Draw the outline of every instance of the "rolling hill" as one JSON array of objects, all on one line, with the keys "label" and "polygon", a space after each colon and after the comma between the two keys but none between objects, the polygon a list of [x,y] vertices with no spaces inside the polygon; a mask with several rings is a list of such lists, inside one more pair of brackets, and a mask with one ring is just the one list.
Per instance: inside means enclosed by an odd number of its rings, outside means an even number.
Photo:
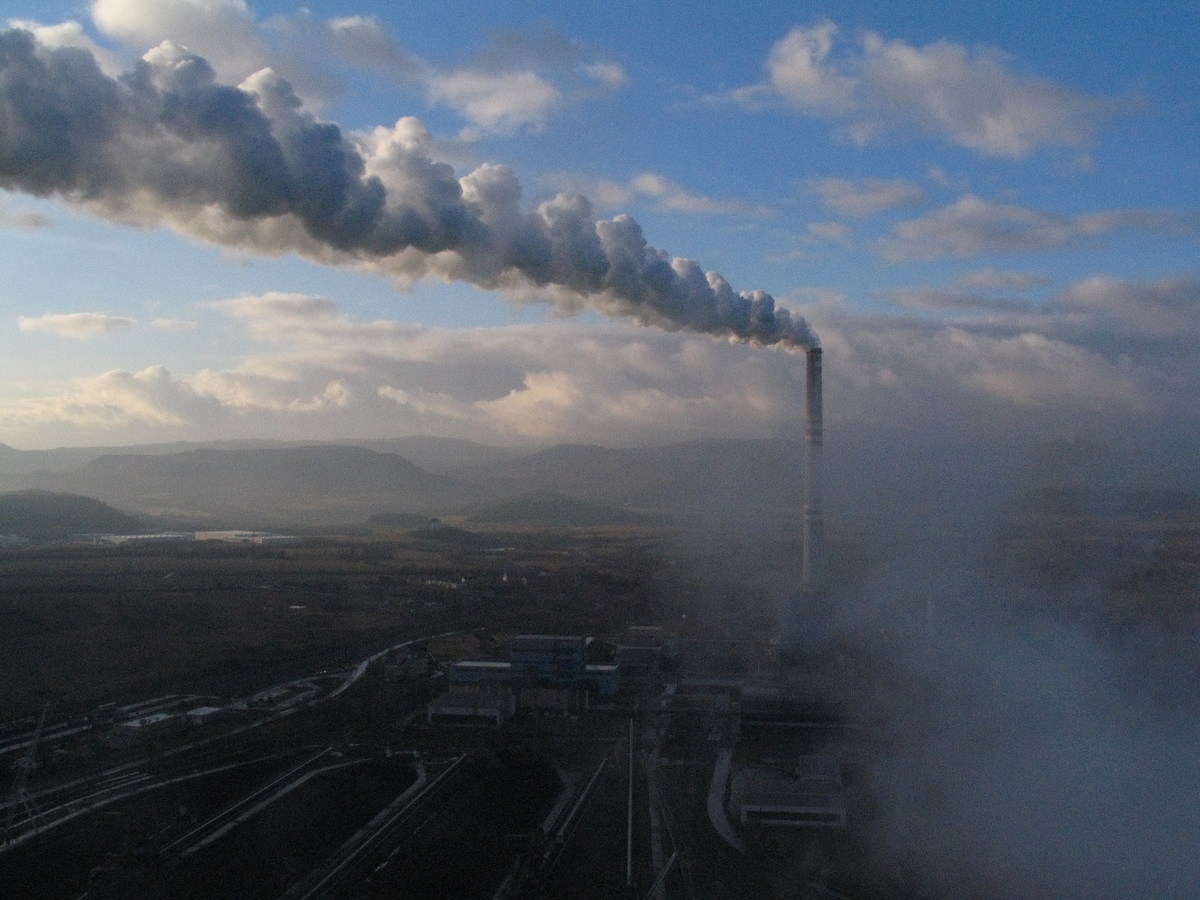
[{"label": "rolling hill", "polygon": [[18,536],[34,540],[62,540],[72,535],[91,533],[132,533],[143,529],[139,520],[100,501],[88,497],[37,490],[0,494],[0,534]]},{"label": "rolling hill", "polygon": [[612,449],[589,445],[561,445],[505,462],[452,473],[456,478],[473,483],[489,495],[511,497],[550,491],[572,498],[628,508],[637,512],[726,517],[742,511],[790,508],[797,504],[803,480],[800,446],[786,441],[754,440],[714,440],[681,443],[650,448]]},{"label": "rolling hill", "polygon": [[[68,471],[41,471],[10,476],[7,485],[89,495],[117,507],[179,523],[190,522],[241,528],[361,523],[378,514],[493,516],[492,521],[595,525],[605,522],[630,522],[628,515],[670,516],[695,521],[748,519],[766,512],[796,509],[803,479],[799,446],[785,441],[699,441],[648,448],[617,449],[570,443],[513,458],[510,451],[439,439],[402,439],[373,444],[399,447],[412,440],[424,458],[442,455],[435,474],[398,454],[349,445],[309,444],[194,447],[178,452],[137,452],[104,454]],[[465,459],[472,465],[454,467]]]},{"label": "rolling hill", "polygon": [[463,500],[463,492],[454,481],[427,472],[401,457],[349,446],[318,445],[259,449],[201,449],[166,455],[109,455],[93,461],[59,480],[73,491],[97,497],[108,502],[159,516],[232,518],[248,525],[280,523],[325,524],[364,520],[368,514],[398,509],[424,510]]}]

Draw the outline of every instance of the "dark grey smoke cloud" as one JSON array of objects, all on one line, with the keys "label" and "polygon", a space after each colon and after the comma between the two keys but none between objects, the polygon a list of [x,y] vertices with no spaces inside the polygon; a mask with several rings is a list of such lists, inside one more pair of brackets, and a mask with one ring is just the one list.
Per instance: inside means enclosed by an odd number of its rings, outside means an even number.
[{"label": "dark grey smoke cloud", "polygon": [[0,32],[0,188],[84,204],[101,214],[152,224],[170,223],[205,239],[260,252],[298,252],[325,262],[379,267],[381,271],[464,279],[488,289],[522,282],[581,299],[606,314],[632,317],[643,323],[768,344],[809,347],[817,342],[807,324],[761,292],[735,292],[723,278],[648,245],[637,223],[626,215],[598,223],[586,198],[563,195],[529,212],[519,208],[520,186],[507,168],[486,165],[462,179],[411,142],[357,140],[306,113],[288,83],[266,69],[237,87],[217,83],[212,67],[203,59],[167,41],[118,79],[105,76],[88,50],[43,47],[28,30]]}]

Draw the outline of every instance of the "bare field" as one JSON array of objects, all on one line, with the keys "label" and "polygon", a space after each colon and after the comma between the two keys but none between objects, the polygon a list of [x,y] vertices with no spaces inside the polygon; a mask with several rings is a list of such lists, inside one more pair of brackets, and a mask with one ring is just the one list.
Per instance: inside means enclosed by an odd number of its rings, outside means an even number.
[{"label": "bare field", "polygon": [[348,663],[408,636],[484,626],[522,630],[602,630],[649,609],[656,558],[644,533],[496,534],[467,544],[452,530],[446,536],[325,539],[286,549],[191,543],[138,547],[50,546],[3,553],[0,566],[0,720],[31,713],[52,698],[63,712],[170,691],[228,696],[248,692],[270,682]]}]

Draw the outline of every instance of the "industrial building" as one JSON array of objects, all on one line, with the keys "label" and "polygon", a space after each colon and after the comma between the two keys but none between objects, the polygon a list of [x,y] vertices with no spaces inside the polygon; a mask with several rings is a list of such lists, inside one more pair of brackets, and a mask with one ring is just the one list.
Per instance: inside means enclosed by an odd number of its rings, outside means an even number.
[{"label": "industrial building", "polygon": [[611,696],[617,693],[620,683],[619,667],[611,664],[588,664],[586,660],[587,637],[578,636],[535,635],[517,635],[510,640],[508,661],[477,660],[460,660],[446,665],[448,678],[453,685],[503,684],[518,687],[546,687],[594,691],[599,696]]},{"label": "industrial building", "polygon": [[458,685],[485,684],[508,684],[514,680],[514,672],[512,664],[508,662],[481,660],[461,660],[447,664],[446,669],[450,683]]},{"label": "industrial building", "polygon": [[499,727],[509,720],[516,711],[516,702],[512,691],[505,687],[495,685],[479,686],[455,685],[427,705],[427,723],[435,725],[459,725]]},{"label": "industrial building", "polygon": [[131,746],[158,736],[171,734],[186,727],[188,722],[184,717],[171,713],[159,712],[122,722],[114,726],[101,740],[108,746],[115,749]]},{"label": "industrial building", "polygon": [[522,634],[512,637],[509,648],[509,658],[517,677],[563,685],[575,683],[586,664],[586,650],[588,639],[582,636],[567,636]]},{"label": "industrial building", "polygon": [[729,804],[742,826],[759,825],[826,828],[844,828],[847,823],[846,802],[839,763],[834,757],[817,754],[800,756],[792,773],[785,773],[766,768],[742,768],[734,774]]}]

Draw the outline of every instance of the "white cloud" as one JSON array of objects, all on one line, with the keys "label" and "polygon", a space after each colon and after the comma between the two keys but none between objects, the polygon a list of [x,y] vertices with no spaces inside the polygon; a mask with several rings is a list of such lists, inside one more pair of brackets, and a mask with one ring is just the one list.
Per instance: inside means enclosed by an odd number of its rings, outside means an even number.
[{"label": "white cloud", "polygon": [[962,383],[1020,407],[1035,405],[1102,407],[1140,412],[1149,402],[1130,372],[1099,354],[1071,344],[1033,333],[1024,333],[1011,338],[991,340],[951,329],[946,335],[971,362],[962,373]]},{"label": "white cloud", "polygon": [[541,182],[552,189],[564,193],[585,195],[597,207],[613,210],[627,208],[634,204],[644,204],[659,212],[675,212],[702,215],[737,215],[770,216],[776,214],[769,206],[731,199],[719,199],[691,193],[681,186],[654,172],[642,172],[624,183],[572,173],[553,173],[542,177]]},{"label": "white cloud", "polygon": [[307,398],[297,398],[291,401],[288,408],[292,411],[304,413],[313,413],[325,411],[331,409],[344,409],[352,405],[355,401],[354,391],[341,381],[331,381],[320,393]]},{"label": "white cloud", "polygon": [[810,179],[806,184],[807,189],[819,198],[827,210],[842,215],[858,218],[866,218],[899,208],[922,206],[926,201],[925,193],[919,186],[905,179],[871,179],[855,180],[836,178]]},{"label": "white cloud", "polygon": [[[1090,427],[1099,420],[1178,410],[1179,397],[1168,397],[1159,389],[1160,374],[1155,365],[1133,366],[1117,356],[1051,334],[1011,327],[1019,324],[1020,312],[989,316],[977,321],[959,318],[887,316],[858,317],[832,310],[812,316],[821,333],[832,380],[827,418],[844,425],[870,422],[869,428],[914,428],[916,422],[944,421],[953,430],[982,430],[1000,421],[1019,422],[1022,429],[1050,433]],[[1048,333],[1056,323],[1041,316],[1040,321]]]},{"label": "white cloud", "polygon": [[421,64],[412,58],[388,32],[381,22],[373,17],[353,16],[330,19],[327,26],[332,45],[340,58],[380,72],[404,79],[416,77],[421,71]]},{"label": "white cloud", "polygon": [[882,122],[892,115],[926,131],[943,134],[953,142],[987,155],[1020,159],[1041,146],[1078,147],[1085,144],[1102,118],[1112,110],[1112,103],[1014,72],[1011,59],[999,51],[986,48],[971,49],[944,41],[917,49],[898,40],[886,41],[873,34],[863,40],[865,93]]},{"label": "white cloud", "polygon": [[980,314],[999,320],[1029,322],[1029,317],[1048,308],[1023,295],[1050,284],[1050,280],[1038,273],[1003,271],[988,268],[961,275],[945,287],[908,287],[882,292],[891,302],[903,308],[936,311],[944,313],[973,313],[977,319]]},{"label": "white cloud", "polygon": [[1043,147],[1083,147],[1101,121],[1116,109],[1113,101],[1092,96],[1019,72],[1010,57],[991,47],[970,48],[945,40],[917,48],[901,40],[886,40],[874,32],[866,32],[854,47],[837,52],[838,26],[826,20],[812,27],[794,29],[773,47],[766,62],[768,81],[729,92],[720,98],[756,109],[773,102],[788,104],[802,113],[839,121],[846,135],[858,143],[867,143],[885,131],[917,131],[936,135],[985,155],[1019,159]]},{"label": "white cloud", "polygon": [[595,62],[582,65],[582,70],[591,79],[612,89],[617,89],[626,85],[628,77],[620,65],[610,62]]},{"label": "white cloud", "polygon": [[481,418],[472,406],[446,393],[422,389],[408,390],[387,385],[382,385],[377,388],[378,396],[395,404],[422,422],[422,427],[439,427],[445,430],[447,423],[463,423],[470,427]]},{"label": "white cloud", "polygon": [[479,131],[506,133],[543,128],[552,113],[624,87],[628,77],[619,65],[547,28],[533,33],[504,32],[470,65],[456,69],[440,69],[426,64],[421,75],[430,101],[453,108],[471,123],[467,137]]},{"label": "white cloud", "polygon": [[185,320],[173,318],[159,318],[151,321],[149,328],[160,331],[171,332],[183,332],[197,329],[197,322],[190,320]]},{"label": "white cloud", "polygon": [[211,425],[211,417],[215,403],[198,395],[189,385],[176,379],[163,366],[153,366],[137,372],[115,370],[97,376],[75,380],[59,393],[0,405],[0,421],[9,429],[36,433],[38,429],[66,426],[97,437],[112,429],[128,426],[203,427]]},{"label": "white cloud", "polygon": [[891,302],[903,308],[942,311],[1001,313],[1027,312],[1035,309],[1029,301],[1011,298],[987,296],[965,289],[920,287],[895,289],[885,294]]},{"label": "white cloud", "polygon": [[654,173],[643,173],[634,177],[631,182],[631,187],[636,194],[653,199],[661,209],[676,212],[725,215],[741,214],[768,215],[772,214],[772,210],[765,206],[733,200],[719,200],[703,196],[690,194],[680,186]]},{"label": "white cloud", "polygon": [[1166,278],[1147,282],[1137,282],[1105,276],[1094,276],[1071,285],[1055,299],[1056,306],[1066,312],[1085,314],[1100,328],[1118,340],[1125,338],[1150,338],[1194,348],[1200,340],[1200,277],[1192,276]]},{"label": "white cloud", "polygon": [[854,104],[855,79],[838,72],[835,68],[827,63],[838,28],[831,22],[825,21],[812,28],[796,28],[773,47],[766,63],[773,88],[800,108],[817,115],[839,115],[850,111]]},{"label": "white cloud", "polygon": [[978,271],[967,273],[957,279],[957,285],[967,290],[1001,290],[1024,291],[1046,286],[1051,282],[1048,278],[1037,273],[1028,272],[998,271],[989,267]]},{"label": "white cloud", "polygon": [[555,193],[576,194],[586,196],[597,208],[611,211],[629,207],[635,200],[635,192],[631,182],[621,182],[577,173],[557,172],[544,175],[539,179],[541,183]]},{"label": "white cloud", "polygon": [[4,205],[0,203],[0,229],[9,229],[28,232],[47,227],[53,224],[51,219],[42,213],[34,210],[25,209],[7,210]]},{"label": "white cloud", "polygon": [[797,396],[790,386],[804,365],[799,355],[622,324],[595,326],[567,320],[534,326],[468,329],[422,329],[395,322],[366,322],[349,317],[325,298],[271,294],[227,301],[214,307],[253,335],[273,342],[266,351],[246,353],[233,367],[203,369],[180,379],[158,366],[139,372],[115,372],[71,382],[41,396],[0,404],[0,429],[17,434],[96,435],[138,425],[163,438],[241,434],[302,435],[441,433],[495,442],[572,441],[635,443],[727,434],[767,435],[796,411]]},{"label": "white cloud", "polygon": [[118,75],[123,69],[122,62],[117,55],[99,46],[86,35],[80,23],[72,20],[52,25],[44,25],[33,20],[9,19],[7,25],[12,28],[20,28],[32,32],[41,44],[49,48],[68,47],[85,50],[90,53],[104,72],[111,76]]},{"label": "white cloud", "polygon": [[337,303],[327,298],[293,293],[269,292],[261,295],[249,295],[208,304],[232,317],[247,322],[252,335],[259,340],[276,343],[298,342],[311,343],[343,342],[360,338],[369,340],[402,337],[412,333],[412,329],[393,322],[358,323],[341,314]]},{"label": "white cloud", "polygon": [[[216,371],[205,369],[188,379],[189,387],[199,395],[214,401],[224,413],[268,421],[268,414],[327,411],[331,408],[344,408],[353,395],[337,380],[298,379],[279,372],[239,370],[231,371]],[[322,400],[327,396],[343,397],[348,402],[330,405]]]},{"label": "white cloud", "polygon": [[428,91],[431,101],[452,107],[475,125],[496,132],[511,132],[523,127],[537,129],[543,126],[550,113],[563,102],[562,93],[552,84],[535,72],[515,72],[491,73],[464,70],[431,77],[428,82]]},{"label": "white cloud", "polygon": [[806,227],[809,235],[818,239],[838,243],[844,243],[850,238],[851,230],[845,223],[836,222],[821,222],[819,223],[811,223]]},{"label": "white cloud", "polygon": [[[787,378],[792,356],[777,353],[779,365],[763,368],[752,348],[621,326],[599,327],[560,321],[547,326],[424,331],[395,323],[356,323],[316,299],[274,297],[243,298],[218,307],[243,320],[255,334],[274,333],[285,344],[279,352],[249,356],[233,371],[200,373],[193,381],[198,389],[243,412],[255,408],[273,411],[311,409],[309,399],[336,382],[357,399],[357,413],[369,408],[373,422],[406,422],[409,428],[447,431],[481,439],[512,441],[580,439],[638,441],[637,434],[688,435],[720,433],[726,426],[756,434],[770,430],[765,422],[779,411],[770,383]],[[285,340],[278,321],[292,319]],[[331,337],[330,324],[338,322],[336,341]]]},{"label": "white cloud", "polygon": [[252,73],[272,62],[272,53],[260,35],[254,15],[244,0],[95,0],[91,8],[93,21],[103,33],[139,50],[146,50],[170,39],[207,58],[222,79],[236,84]]},{"label": "white cloud", "polygon": [[627,77],[620,66],[548,29],[531,35],[504,34],[476,61],[461,68],[440,68],[407,52],[376,17],[359,15],[322,19],[307,10],[259,21],[245,0],[94,0],[91,18],[103,33],[142,52],[169,40],[207,59],[223,82],[237,84],[266,67],[285,77],[310,106],[319,107],[344,88],[344,69],[365,71],[423,89],[431,104],[451,107],[471,123],[467,138],[482,132],[508,133],[541,129],[554,112],[624,86]]},{"label": "white cloud", "polygon": [[1131,229],[1174,236],[1200,233],[1200,222],[1194,214],[1149,210],[1132,210],[1105,212],[1066,217],[1010,204],[991,203],[968,193],[955,203],[919,218],[896,224],[880,244],[885,257],[895,261],[952,257],[965,258],[989,254],[1043,251],[1071,245],[1085,238],[1101,236],[1118,230]]},{"label": "white cloud", "polygon": [[[1124,381],[1128,397],[1135,391],[1139,402],[1166,409],[1182,403],[1184,409],[1194,406],[1194,394],[1200,391],[1200,319],[1200,279],[1193,274],[1146,281],[1134,281],[1098,275],[1075,282],[1045,299],[983,293],[961,287],[961,281],[946,287],[922,287],[891,290],[885,295],[899,308],[918,310],[921,317],[902,327],[953,328],[984,342],[1008,342],[1009,351],[1053,348],[1060,364],[1072,353],[1078,353],[1074,366],[1090,360],[1100,385]],[[1077,397],[1084,392],[1071,375],[1047,371],[1047,364],[1032,367],[1053,379],[1043,387],[1049,396],[1060,384],[1070,386]],[[1024,372],[1005,376],[1008,382],[1026,384],[1026,395],[1032,390]],[[979,384],[1004,381],[993,372]],[[903,324],[903,315],[892,320]],[[1100,371],[1100,360],[1108,367]]]},{"label": "white cloud", "polygon": [[339,306],[328,298],[285,292],[268,292],[261,295],[246,295],[236,298],[214,302],[209,305],[234,317],[257,323],[267,323],[272,330],[281,322],[311,323],[337,320]]},{"label": "white cloud", "polygon": [[116,331],[133,327],[137,323],[133,319],[98,313],[47,314],[37,317],[18,316],[18,328],[24,332],[48,332],[58,336],[80,340],[86,340]]}]

